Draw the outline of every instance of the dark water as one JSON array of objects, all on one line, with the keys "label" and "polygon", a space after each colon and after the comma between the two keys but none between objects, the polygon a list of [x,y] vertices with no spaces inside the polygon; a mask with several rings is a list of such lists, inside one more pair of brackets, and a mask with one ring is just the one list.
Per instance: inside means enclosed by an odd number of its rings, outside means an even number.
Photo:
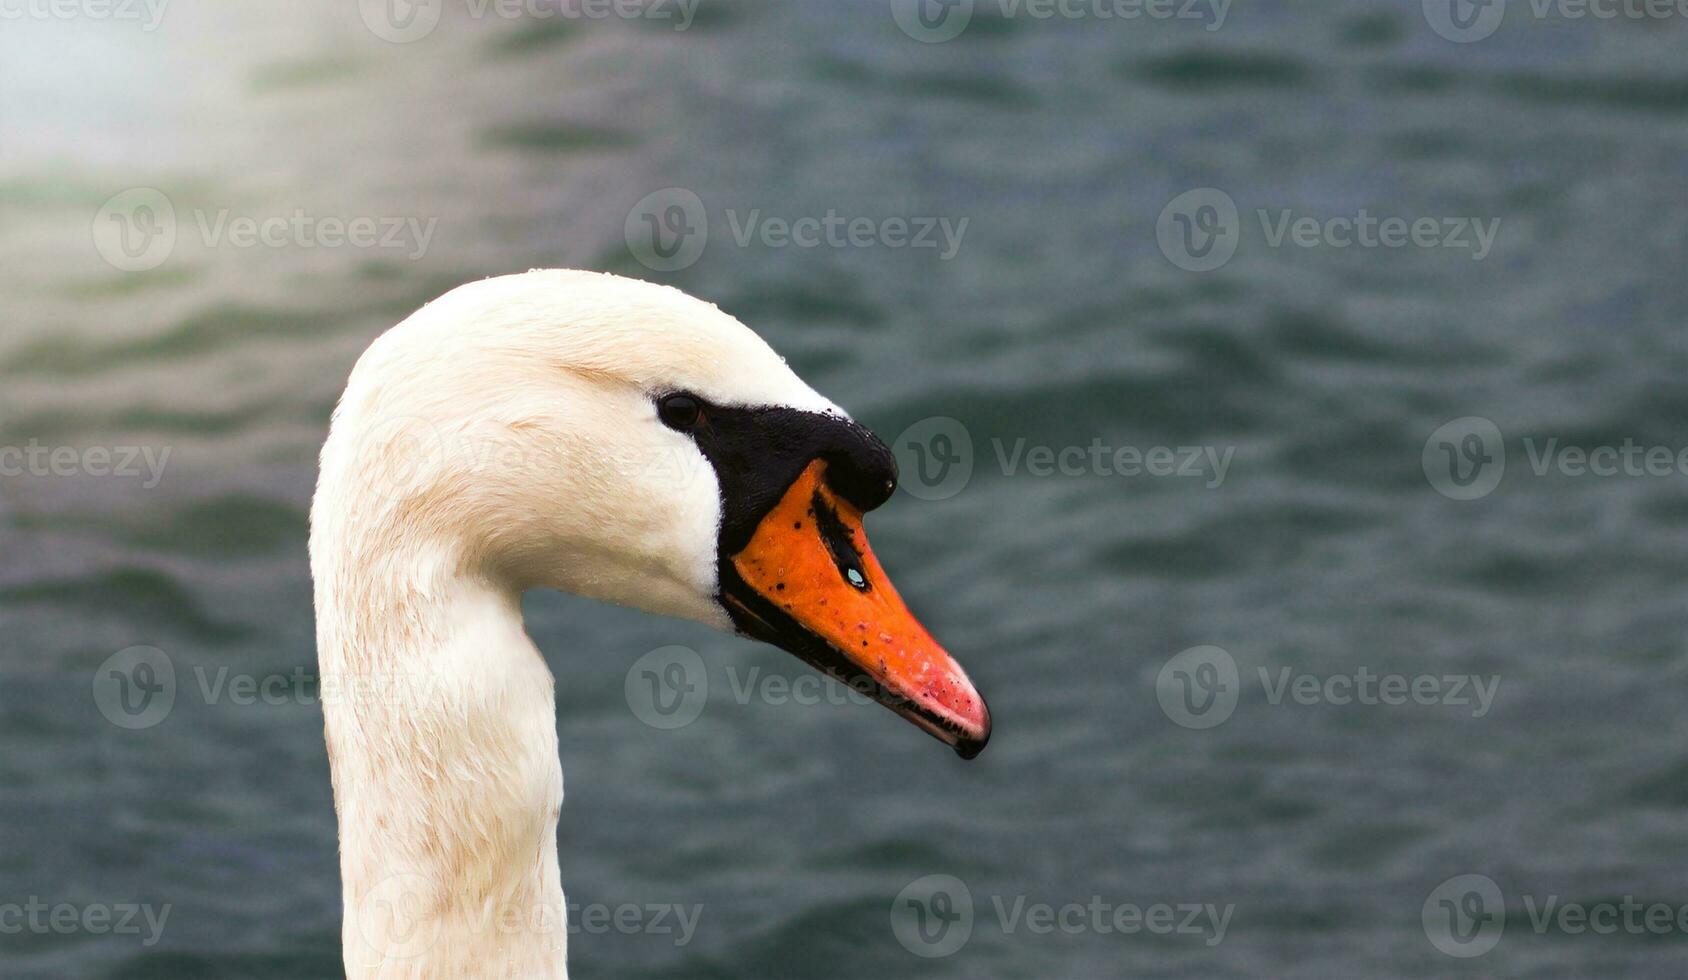
[{"label": "dark water", "polygon": [[[591,267],[674,283],[755,325],[810,380],[888,438],[932,416],[957,419],[970,445],[971,480],[897,498],[871,519],[880,558],[990,698],[998,729],[988,752],[968,765],[877,707],[731,696],[748,675],[806,676],[789,656],[690,626],[550,595],[528,599],[530,627],[559,677],[563,878],[571,903],[703,906],[689,942],[649,929],[572,937],[572,968],[582,977],[1681,976],[1688,861],[1683,582],[1688,576],[1688,476],[1531,467],[1542,447],[1688,447],[1688,27],[1683,18],[1572,19],[1517,3],[1491,37],[1454,44],[1412,2],[1238,3],[1216,20],[1004,17],[993,0],[949,43],[916,43],[881,2],[702,3],[692,24],[476,16],[459,0],[421,41],[393,45],[366,28],[355,3],[175,4],[158,23],[29,17],[0,22],[0,447],[71,447],[76,464],[0,477],[0,930],[9,904],[170,908],[159,938],[84,927],[0,931],[0,976],[322,978],[341,969],[334,821],[315,688],[304,518],[329,409],[356,355],[381,330],[452,284],[534,266]],[[754,209],[760,217],[966,218],[959,248],[787,247],[734,235]],[[634,660],[671,643],[700,652],[714,693],[698,721],[674,732],[642,725],[623,693]],[[213,231],[229,217],[433,220],[427,248],[237,244]],[[1272,241],[1283,211],[1294,217],[1470,218],[1499,230],[1480,259],[1472,246],[1339,247],[1323,230]],[[703,256],[672,273],[641,266],[623,234],[631,207],[671,186],[696,193],[710,224]],[[138,731],[107,722],[95,697],[106,658],[136,644],[164,650],[178,682],[169,716]],[[891,925],[898,892],[934,873],[959,878],[975,906],[970,938],[952,955],[916,957]],[[176,210],[174,250],[152,269],[122,272],[100,256],[104,202],[133,187],[158,189]],[[1160,904],[1231,907],[1225,932],[1104,931],[1090,912]],[[1241,215],[1234,259],[1201,273],[1178,244],[1226,219],[1209,191],[1156,227],[1170,201],[1202,187],[1224,191]],[[1223,480],[1111,472],[1118,448],[1229,452]],[[1670,926],[1591,932],[1531,916],[1556,907],[1661,906]],[[1362,672],[1437,685],[1430,704],[1337,704],[1325,693]],[[94,447],[170,451],[159,478],[98,475]],[[1470,415],[1493,421],[1507,462],[1498,486],[1449,484],[1495,454],[1476,428],[1436,429]],[[1486,954],[1456,959],[1434,943],[1437,925],[1505,930]],[[254,704],[206,691],[224,669],[289,692]],[[1184,728],[1172,716],[1228,692],[1235,711],[1214,728]],[[1065,474],[1033,475],[1033,447],[1081,447]],[[953,426],[925,443],[932,478],[963,449]],[[1283,669],[1313,677],[1312,704],[1272,693]],[[1050,905],[1071,928],[1034,929],[1015,906]],[[1497,685],[1485,711],[1451,689],[1469,676]]]}]

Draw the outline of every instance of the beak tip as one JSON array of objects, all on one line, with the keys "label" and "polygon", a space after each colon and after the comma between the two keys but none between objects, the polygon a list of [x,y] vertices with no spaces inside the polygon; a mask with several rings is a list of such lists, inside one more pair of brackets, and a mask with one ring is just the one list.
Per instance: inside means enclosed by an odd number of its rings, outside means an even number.
[{"label": "beak tip", "polygon": [[992,729],[990,713],[981,700],[979,704],[980,710],[980,717],[977,728],[979,734],[960,737],[954,744],[954,750],[961,759],[970,761],[980,755],[990,740]]}]

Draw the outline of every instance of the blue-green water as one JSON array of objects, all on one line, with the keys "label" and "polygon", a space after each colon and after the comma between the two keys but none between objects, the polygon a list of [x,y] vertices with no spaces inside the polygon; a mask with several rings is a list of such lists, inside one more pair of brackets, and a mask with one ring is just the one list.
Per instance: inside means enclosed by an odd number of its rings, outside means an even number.
[{"label": "blue-green water", "polygon": [[[528,599],[530,627],[559,679],[563,881],[573,904],[702,906],[689,942],[649,929],[573,936],[571,966],[582,977],[1679,976],[1688,950],[1681,924],[1597,933],[1534,918],[1542,906],[1688,905],[1688,769],[1682,588],[1688,576],[1688,478],[1679,467],[1601,477],[1534,456],[1571,447],[1688,447],[1688,17],[1576,19],[1517,3],[1490,37],[1451,42],[1415,2],[1247,3],[1201,19],[1006,16],[988,0],[954,41],[922,44],[900,29],[887,2],[700,3],[692,23],[503,16],[447,0],[439,28],[410,44],[383,41],[350,2],[172,3],[157,21],[23,15],[0,24],[0,447],[75,451],[0,478],[0,976],[320,978],[339,974],[340,916],[333,811],[315,687],[304,521],[328,412],[355,357],[378,332],[452,284],[541,265],[606,269],[671,283],[720,304],[762,332],[799,372],[889,439],[929,417],[955,418],[972,446],[966,486],[899,495],[871,520],[876,548],[911,603],[990,697],[997,733],[982,758],[967,764],[878,707],[732,696],[748,675],[806,676],[788,655],[692,627],[554,595]],[[674,643],[700,652],[714,693],[698,721],[672,732],[641,724],[623,692],[631,664]],[[626,241],[629,210],[653,191],[695,192],[710,226],[702,256],[670,273],[641,266]],[[108,722],[95,695],[106,658],[136,644],[164,650],[178,681],[168,717],[135,731]],[[948,956],[917,957],[892,928],[898,893],[933,873],[959,878],[975,906],[970,939]],[[175,247],[144,272],[113,267],[108,199],[152,187],[175,209]],[[234,221],[301,215],[432,228],[388,246],[237,243]],[[1505,898],[1476,910],[1505,931],[1483,955],[1455,959],[1433,943],[1441,883],[1485,875]],[[1463,218],[1497,230],[1489,247],[1337,245],[1328,220]],[[1493,421],[1507,459],[1498,487],[1467,501],[1433,487],[1445,441],[1462,466],[1493,457],[1493,444],[1431,433],[1468,415]],[[1119,932],[1063,906],[1189,905],[1231,908],[1224,933]],[[170,909],[159,935],[12,926],[29,903]],[[871,218],[867,244],[801,248],[739,229],[769,218]],[[1181,650],[1217,645],[1237,668],[1234,713],[1213,728],[1177,725],[1180,700],[1226,689]],[[1229,460],[1223,480],[1115,472],[1118,449],[1197,447]],[[1366,673],[1439,684],[1430,704],[1334,704],[1328,683]],[[928,217],[967,222],[956,249],[893,247],[880,222]],[[1218,227],[1226,197],[1239,209],[1234,258],[1202,273],[1180,236]],[[169,451],[158,475],[107,476],[89,449]],[[251,704],[215,688],[223,669],[285,692]],[[1487,708],[1458,703],[1449,677],[1496,683]],[[1313,677],[1311,704],[1274,692],[1283,669]],[[1038,929],[1015,906],[1049,905],[1067,926]],[[1068,452],[1069,473],[1032,466],[1034,446]],[[1298,240],[1283,216],[1319,225]]]}]

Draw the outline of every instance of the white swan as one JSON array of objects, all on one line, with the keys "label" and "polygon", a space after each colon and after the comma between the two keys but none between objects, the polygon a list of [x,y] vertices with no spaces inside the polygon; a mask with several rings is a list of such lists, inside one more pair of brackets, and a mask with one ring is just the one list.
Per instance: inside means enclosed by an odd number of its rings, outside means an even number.
[{"label": "white swan", "polygon": [[310,534],[326,729],[340,830],[345,964],[349,978],[565,977],[566,931],[555,839],[562,792],[551,675],[520,621],[519,596],[529,588],[552,588],[706,623],[779,645],[834,676],[871,687],[878,699],[970,758],[987,742],[990,714],[968,677],[907,611],[870,551],[859,518],[893,491],[895,463],[885,446],[798,378],[751,330],[714,307],[672,289],[598,273],[538,271],[465,285],[434,301],[377,340],[354,368],[323,452]]}]

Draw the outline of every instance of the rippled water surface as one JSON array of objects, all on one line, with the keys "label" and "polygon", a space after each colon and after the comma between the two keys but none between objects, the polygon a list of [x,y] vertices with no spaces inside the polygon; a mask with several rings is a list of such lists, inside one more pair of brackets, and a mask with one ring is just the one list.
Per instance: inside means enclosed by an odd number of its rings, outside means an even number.
[{"label": "rippled water surface", "polygon": [[[427,38],[391,44],[367,29],[355,3],[173,0],[156,28],[92,18],[0,20],[0,445],[168,450],[158,480],[28,472],[0,477],[0,901],[170,906],[159,942],[77,929],[0,935],[0,976],[322,978],[341,971],[335,828],[319,707],[300,697],[253,705],[205,693],[222,672],[268,679],[315,670],[305,519],[326,418],[355,357],[380,331],[455,283],[544,265],[602,269],[671,283],[719,304],[759,330],[805,377],[888,438],[931,416],[957,419],[971,444],[972,479],[942,500],[904,493],[871,519],[879,556],[991,700],[997,732],[987,753],[967,765],[878,707],[715,698],[693,725],[667,732],[641,724],[623,694],[629,665],[671,643],[699,650],[717,692],[750,675],[806,676],[790,656],[691,626],[554,595],[528,598],[529,626],[559,679],[563,878],[571,903],[702,905],[696,936],[576,934],[570,964],[581,977],[1681,976],[1684,934],[1537,932],[1524,901],[1688,903],[1688,769],[1682,588],[1688,573],[1688,477],[1536,475],[1529,445],[1688,447],[1688,22],[1536,18],[1519,4],[1492,38],[1457,44],[1437,35],[1416,3],[1236,3],[1223,21],[1004,16],[990,0],[955,41],[917,44],[881,2],[701,2],[692,24],[478,16],[455,0]],[[1500,224],[1491,249],[1271,244],[1267,215],[1470,218]],[[966,219],[958,249],[778,246],[733,230],[759,216]],[[1301,704],[1257,680],[1292,674],[1499,678],[1491,706]],[[214,231],[226,217],[401,217],[432,229],[393,248],[239,246]],[[1233,905],[1224,937],[1033,929],[1014,905]],[[135,644],[166,651],[180,686],[163,723],[131,732],[106,721],[90,691],[102,661]],[[1427,482],[1422,451],[1437,426],[1470,415],[1493,421],[1509,454],[1503,480],[1480,500],[1450,500]],[[168,260],[146,272],[116,270],[94,247],[101,204],[130,187],[155,188],[174,205],[178,238]],[[892,899],[928,873],[960,878],[976,906],[971,938],[952,956],[915,957],[892,932]],[[1426,934],[1427,896],[1460,874],[1485,874],[1505,893],[1505,936],[1483,957],[1449,958]],[[1235,258],[1205,274],[1169,262],[1156,228],[1169,201],[1198,188],[1223,189],[1242,215]],[[671,186],[695,192],[711,224],[703,256],[673,273],[638,263],[623,232],[637,201]],[[1229,451],[1225,479],[1032,473],[1030,451],[1095,446]],[[1175,725],[1156,679],[1180,650],[1220,646],[1239,668],[1240,702],[1216,728]]]}]

